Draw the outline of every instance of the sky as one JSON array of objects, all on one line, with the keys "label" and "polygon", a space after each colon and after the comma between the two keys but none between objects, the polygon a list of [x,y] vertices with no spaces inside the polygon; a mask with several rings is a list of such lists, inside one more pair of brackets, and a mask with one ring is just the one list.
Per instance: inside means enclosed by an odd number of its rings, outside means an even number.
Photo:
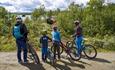
[{"label": "sky", "polygon": [[[38,8],[42,5],[44,5],[47,10],[53,10],[58,8],[63,9],[67,8],[70,3],[75,2],[77,4],[82,4],[82,2],[85,6],[86,4],[89,0],[0,0],[0,6],[2,6],[6,8],[8,10],[6,11],[13,12],[31,12],[32,11],[36,8]],[[115,0],[110,0],[113,1],[115,2]]]}]

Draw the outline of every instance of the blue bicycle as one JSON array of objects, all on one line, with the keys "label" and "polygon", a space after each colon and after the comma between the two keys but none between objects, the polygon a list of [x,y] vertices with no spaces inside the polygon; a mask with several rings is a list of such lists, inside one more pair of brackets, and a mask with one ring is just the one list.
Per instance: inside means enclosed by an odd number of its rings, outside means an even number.
[{"label": "blue bicycle", "polygon": [[[95,47],[89,44],[85,44],[85,40],[82,41],[82,48],[81,48],[81,51],[79,56],[77,56],[78,55],[78,52],[77,51],[78,51],[78,48],[76,47],[75,38],[72,41],[68,41],[67,44],[68,47],[74,47],[71,49],[71,53],[70,54],[71,54],[71,56],[73,56],[74,58],[72,58],[72,59],[77,61],[81,59],[82,51],[85,54],[85,56],[90,59],[94,59],[97,56],[97,51]],[[71,53],[72,53],[72,54]],[[74,53],[74,54],[73,54]]]}]

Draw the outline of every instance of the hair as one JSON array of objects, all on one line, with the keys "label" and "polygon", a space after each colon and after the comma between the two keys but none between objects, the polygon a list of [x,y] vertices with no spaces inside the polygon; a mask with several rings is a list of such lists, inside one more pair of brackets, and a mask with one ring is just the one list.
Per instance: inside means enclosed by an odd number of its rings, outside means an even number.
[{"label": "hair", "polygon": [[54,28],[53,26],[53,30],[56,31],[57,29],[56,25]]}]

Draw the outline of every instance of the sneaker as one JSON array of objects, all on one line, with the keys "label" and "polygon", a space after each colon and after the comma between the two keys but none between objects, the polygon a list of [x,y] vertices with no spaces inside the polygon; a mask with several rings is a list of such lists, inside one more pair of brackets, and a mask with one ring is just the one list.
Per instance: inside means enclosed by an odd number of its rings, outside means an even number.
[{"label": "sneaker", "polygon": [[80,55],[78,54],[76,54],[75,57],[80,57]]},{"label": "sneaker", "polygon": [[18,61],[19,64],[24,63],[22,61]]},{"label": "sneaker", "polygon": [[27,61],[24,62],[25,64],[29,62]]},{"label": "sneaker", "polygon": [[24,61],[24,63],[29,63],[28,59],[27,61]]}]

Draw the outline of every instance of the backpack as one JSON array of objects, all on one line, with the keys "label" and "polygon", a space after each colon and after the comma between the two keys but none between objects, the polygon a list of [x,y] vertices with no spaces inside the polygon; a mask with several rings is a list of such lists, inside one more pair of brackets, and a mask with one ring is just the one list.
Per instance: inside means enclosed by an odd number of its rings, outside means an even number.
[{"label": "backpack", "polygon": [[14,26],[13,29],[13,33],[15,38],[18,39],[24,36],[22,35],[20,29],[21,25],[17,25],[19,26]]}]

